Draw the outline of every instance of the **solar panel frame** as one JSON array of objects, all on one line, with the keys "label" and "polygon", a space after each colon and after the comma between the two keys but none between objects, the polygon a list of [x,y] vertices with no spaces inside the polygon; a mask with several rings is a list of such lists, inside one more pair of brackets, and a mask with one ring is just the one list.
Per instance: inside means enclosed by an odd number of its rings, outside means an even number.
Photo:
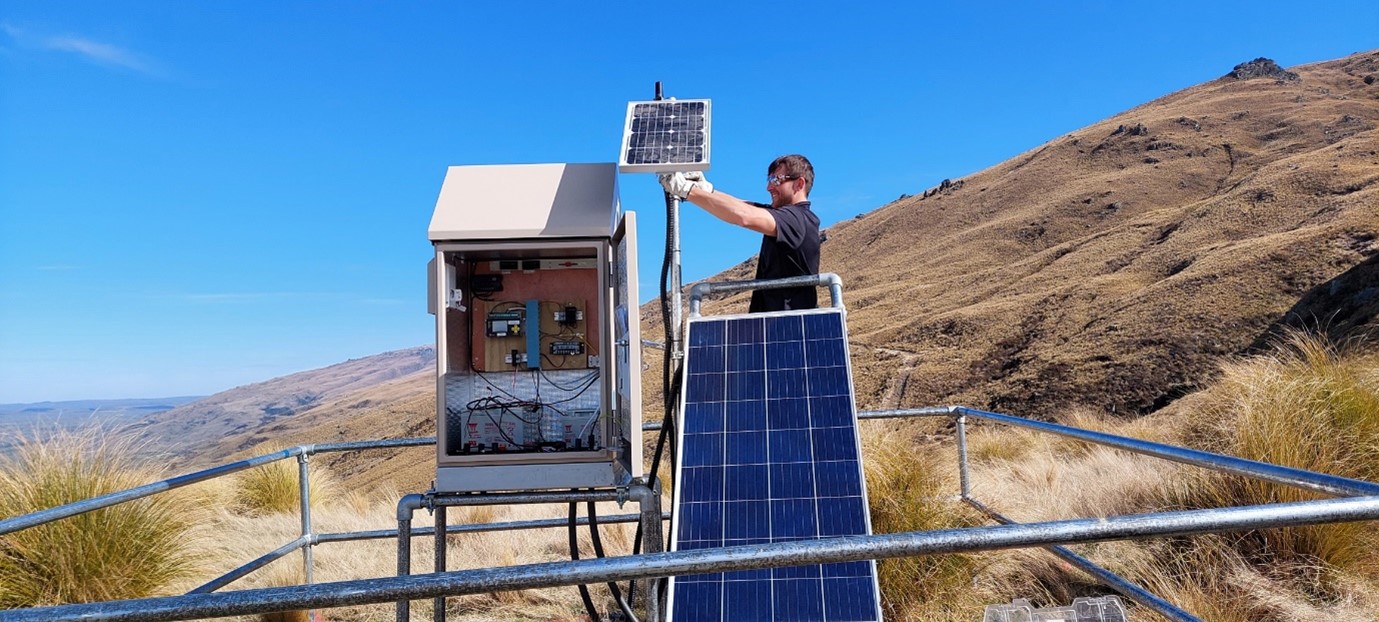
[{"label": "solar panel frame", "polygon": [[656,173],[682,171],[706,171],[710,168],[711,102],[707,99],[634,101],[628,103],[618,164],[620,171],[630,173],[641,172]]},{"label": "solar panel frame", "polygon": [[[852,374],[843,309],[691,318],[686,336],[685,389],[680,398],[681,432],[676,441],[681,463],[676,475],[671,550],[828,538],[871,532],[851,378]],[[667,613],[674,622],[735,619],[861,621],[882,620],[875,561],[856,562],[672,577]],[[837,511],[822,511],[818,502],[835,498],[848,501]],[[817,329],[819,323],[834,322],[822,339],[809,339]],[[790,327],[788,318],[799,319],[797,332]],[[754,456],[769,456],[769,460],[743,460]],[[753,383],[751,373],[759,373],[762,381]]]}]

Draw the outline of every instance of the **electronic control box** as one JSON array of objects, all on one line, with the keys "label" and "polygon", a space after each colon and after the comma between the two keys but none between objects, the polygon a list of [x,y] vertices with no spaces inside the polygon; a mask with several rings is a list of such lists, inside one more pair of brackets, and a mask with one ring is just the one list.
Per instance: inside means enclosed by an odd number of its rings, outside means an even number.
[{"label": "electronic control box", "polygon": [[437,317],[437,492],[506,491],[618,486],[642,475],[639,315],[636,282],[635,213],[620,211],[614,163],[457,166],[448,170],[428,232],[436,253],[428,270],[429,308]]}]

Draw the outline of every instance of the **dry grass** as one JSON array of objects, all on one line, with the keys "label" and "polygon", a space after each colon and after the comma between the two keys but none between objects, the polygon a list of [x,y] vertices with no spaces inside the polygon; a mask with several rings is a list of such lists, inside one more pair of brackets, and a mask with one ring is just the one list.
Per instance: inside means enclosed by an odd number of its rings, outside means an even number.
[{"label": "dry grass", "polygon": [[[199,539],[218,563],[206,567],[199,581],[221,574],[298,536],[300,527],[296,515],[280,514],[249,515],[224,509],[199,528]],[[567,537],[564,528],[449,536],[446,568],[454,570],[569,560]],[[575,587],[492,593],[452,598],[447,601],[448,619],[464,621],[581,619],[583,612]],[[395,539],[323,544],[313,550],[313,580],[318,583],[353,579],[396,576],[397,545]],[[321,534],[396,528],[397,493],[383,491],[369,494],[349,493],[313,508],[313,530]],[[449,524],[475,524],[565,516],[565,507],[541,506],[448,508]],[[243,589],[295,584],[301,581],[301,556],[293,553],[225,589]],[[325,610],[325,618],[334,621],[389,622],[395,618],[394,604],[379,604]],[[631,549],[632,525],[603,525],[602,539],[608,555],[627,554]],[[430,573],[435,563],[433,538],[414,538],[412,548],[412,573]],[[432,603],[429,599],[412,602],[412,620],[431,620]],[[594,557],[592,544],[586,528],[580,528],[581,559]],[[414,518],[414,527],[430,526],[430,515],[419,511]],[[624,512],[613,504],[600,504],[600,517]],[[602,603],[607,588],[590,585],[596,603]],[[185,590],[195,586],[193,582],[186,582]]]},{"label": "dry grass", "polygon": [[[1193,408],[1127,422],[1085,411],[1068,415],[1064,421],[1079,427],[1163,442],[1186,442],[1214,451],[1317,471],[1373,480],[1379,475],[1379,357],[1330,346],[1323,338],[1293,333],[1270,354],[1227,364],[1221,381],[1185,402]],[[1072,547],[1077,551],[1205,620],[1272,622],[1300,620],[1374,619],[1379,582],[1375,559],[1376,529],[1366,522],[1137,542],[1120,542]],[[1014,519],[1023,522],[1189,508],[1248,505],[1317,498],[1311,494],[1108,449],[1070,446],[1057,438],[989,427],[970,434],[974,496]],[[1043,604],[1068,603],[1073,597],[1107,592],[1043,551],[1027,550],[990,554],[974,581],[1002,602],[1021,596]],[[1156,619],[1141,611],[1135,619]]]},{"label": "dry grass", "polygon": [[[287,513],[295,514],[300,512],[301,501],[299,465],[296,458],[287,458],[249,469],[238,474],[236,478],[236,494],[233,502],[238,510],[250,514]],[[335,495],[338,485],[328,471],[319,467],[308,468],[309,503],[314,507]],[[266,448],[261,453],[280,452],[282,448]]]},{"label": "dry grass", "polygon": [[[908,434],[886,430],[878,425],[864,432],[866,460],[865,467],[873,530],[876,534],[973,526],[980,522],[976,514],[952,499],[957,490],[956,472],[950,457],[941,455],[930,447],[914,444]],[[980,563],[974,555],[945,555],[888,559],[877,563],[885,616],[891,620],[939,620],[980,603],[981,594],[972,589],[972,579]]]},{"label": "dry grass", "polygon": [[[1241,457],[1308,470],[1373,481],[1379,480],[1379,364],[1379,357],[1350,355],[1320,337],[1294,332],[1283,337],[1273,353],[1227,365],[1220,383],[1214,388],[1202,420],[1209,422],[1196,435],[1204,446]],[[1367,522],[1267,530],[1252,535],[1241,544],[1249,555],[1271,561],[1318,565],[1372,576],[1379,571],[1379,531]],[[1221,477],[1212,479],[1202,493],[1207,504],[1240,505],[1300,501],[1319,497],[1315,493],[1254,480]]]},{"label": "dry grass", "polygon": [[[162,593],[164,586],[194,570],[198,556],[186,535],[200,505],[192,494],[179,491],[149,497],[0,536],[0,608],[21,607],[144,597]],[[163,477],[149,462],[136,460],[134,448],[125,439],[61,432],[38,439],[20,440],[13,454],[0,459],[0,516],[17,516],[150,483]]]}]

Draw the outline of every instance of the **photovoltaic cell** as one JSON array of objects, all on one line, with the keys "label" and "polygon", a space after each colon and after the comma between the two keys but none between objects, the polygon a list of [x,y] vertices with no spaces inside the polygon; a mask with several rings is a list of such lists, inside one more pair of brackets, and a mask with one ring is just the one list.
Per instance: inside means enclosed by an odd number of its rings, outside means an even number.
[{"label": "photovoltaic cell", "polygon": [[[861,535],[870,532],[842,310],[825,310],[691,319],[688,327],[680,443],[681,464],[675,488],[675,530],[672,536],[672,551]],[[758,620],[880,621],[875,562],[865,561],[675,577],[671,582],[669,616],[675,622]]]},{"label": "photovoltaic cell", "polygon": [[667,100],[663,101],[629,102],[619,166],[622,172],[703,171],[709,169],[709,100]]}]

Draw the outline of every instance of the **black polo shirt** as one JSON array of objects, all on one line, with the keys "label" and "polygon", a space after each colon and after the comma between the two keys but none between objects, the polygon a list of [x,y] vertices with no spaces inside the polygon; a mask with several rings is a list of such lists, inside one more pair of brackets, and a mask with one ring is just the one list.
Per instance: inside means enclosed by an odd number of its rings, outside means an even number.
[{"label": "black polo shirt", "polygon": [[[818,274],[820,246],[819,219],[811,210],[809,201],[774,208],[757,204],[767,210],[776,221],[776,236],[763,236],[755,279],[760,280],[786,278]],[[817,308],[817,286],[804,287],[753,291],[749,313]]]}]

